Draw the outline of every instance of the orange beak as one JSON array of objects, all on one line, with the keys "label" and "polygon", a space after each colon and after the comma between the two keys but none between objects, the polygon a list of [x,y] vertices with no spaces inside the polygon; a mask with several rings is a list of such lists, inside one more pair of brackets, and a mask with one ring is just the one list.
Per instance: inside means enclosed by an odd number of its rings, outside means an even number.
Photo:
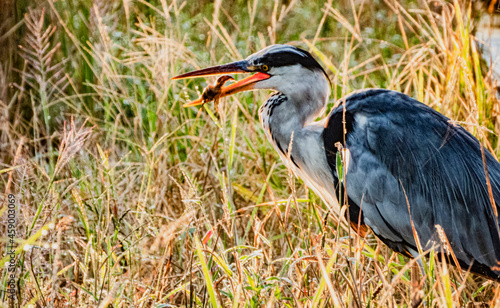
[{"label": "orange beak", "polygon": [[[246,61],[237,61],[229,64],[207,68],[183,74],[172,78],[172,80],[201,77],[216,75],[227,74],[249,73],[253,71],[248,69],[248,65]],[[234,94],[240,92],[254,89],[257,82],[263,80],[270,78],[271,76],[265,73],[259,72],[258,73],[221,88],[219,98]],[[202,97],[184,105],[184,107],[194,106],[203,104],[204,102]]]}]

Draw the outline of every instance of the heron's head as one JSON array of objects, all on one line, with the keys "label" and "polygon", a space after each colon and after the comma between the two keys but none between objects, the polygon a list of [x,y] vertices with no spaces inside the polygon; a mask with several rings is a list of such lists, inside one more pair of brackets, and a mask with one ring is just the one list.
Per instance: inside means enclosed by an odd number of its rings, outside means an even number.
[{"label": "heron's head", "polygon": [[[172,78],[177,79],[200,77],[212,75],[246,73],[253,73],[253,75],[226,86],[221,89],[220,97],[231,95],[239,92],[257,89],[270,89],[278,91],[293,99],[298,102],[319,101],[324,104],[329,96],[330,89],[330,85],[328,77],[326,73],[319,63],[313,58],[309,52],[290,45],[277,45],[269,46],[262,50],[249,56],[244,60],[218,66],[203,69],[183,74]],[[187,105],[192,106],[201,104],[203,100],[199,99]]]}]

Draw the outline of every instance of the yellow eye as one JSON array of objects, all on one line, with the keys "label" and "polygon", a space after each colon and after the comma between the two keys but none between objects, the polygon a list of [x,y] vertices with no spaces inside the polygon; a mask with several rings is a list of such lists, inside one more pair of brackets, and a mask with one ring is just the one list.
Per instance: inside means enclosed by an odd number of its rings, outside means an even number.
[{"label": "yellow eye", "polygon": [[263,71],[268,71],[269,69],[270,68],[266,65],[262,65],[261,68]]}]

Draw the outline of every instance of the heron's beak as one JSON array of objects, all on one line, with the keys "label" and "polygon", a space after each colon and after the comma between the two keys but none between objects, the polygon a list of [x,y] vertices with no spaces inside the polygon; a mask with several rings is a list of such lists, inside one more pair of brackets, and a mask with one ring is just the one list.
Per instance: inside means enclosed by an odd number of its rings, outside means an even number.
[{"label": "heron's beak", "polygon": [[[187,73],[173,77],[172,80],[201,77],[216,75],[227,74],[249,73],[253,72],[249,68],[248,62],[244,60],[224,65],[207,68]],[[265,73],[259,72],[258,73],[221,88],[219,98],[234,94],[240,92],[254,89],[255,85],[258,81],[264,80],[270,78],[271,76]],[[184,105],[184,107],[188,107],[203,104],[203,100],[201,97],[196,100]]]}]

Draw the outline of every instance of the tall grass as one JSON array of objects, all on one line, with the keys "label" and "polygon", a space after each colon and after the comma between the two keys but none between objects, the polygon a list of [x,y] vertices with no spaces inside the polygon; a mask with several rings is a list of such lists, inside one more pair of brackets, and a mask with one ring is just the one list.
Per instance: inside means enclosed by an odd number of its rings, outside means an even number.
[{"label": "tall grass", "polygon": [[[413,262],[391,251],[371,234],[364,239],[351,232],[344,221],[335,215],[299,180],[292,176],[277,157],[256,120],[259,104],[265,100],[266,92],[254,92],[223,99],[216,113],[210,104],[200,109],[182,109],[183,103],[198,96],[208,81],[194,80],[174,82],[169,79],[184,71],[240,59],[272,43],[290,43],[310,50],[327,70],[334,84],[330,107],[344,95],[361,88],[376,87],[399,90],[435,108],[472,132],[498,156],[499,107],[493,84],[471,34],[476,17],[469,2],[451,1],[420,2],[404,1],[266,1],[128,1],[50,0],[39,3],[16,2],[18,20],[0,28],[9,28],[0,38],[16,36],[20,47],[0,63],[0,182],[3,189],[1,219],[5,223],[6,194],[15,193],[18,199],[17,226],[17,301],[8,303],[3,292],[4,306],[23,307],[308,307],[339,307],[496,306],[500,296],[496,283],[460,271],[440,261],[432,252],[423,259],[426,275],[420,275]],[[3,271],[0,280],[5,290],[7,275]]]}]

